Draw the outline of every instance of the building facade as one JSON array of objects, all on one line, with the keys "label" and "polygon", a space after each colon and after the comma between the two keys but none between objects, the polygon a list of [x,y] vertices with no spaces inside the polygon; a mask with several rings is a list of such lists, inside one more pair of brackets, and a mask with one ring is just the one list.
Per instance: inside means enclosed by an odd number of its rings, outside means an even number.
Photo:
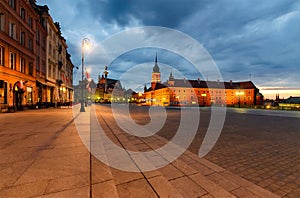
[{"label": "building facade", "polygon": [[115,79],[111,79],[106,76],[102,75],[101,78],[99,75],[97,86],[95,92],[94,99],[95,97],[95,102],[109,102],[107,103],[116,102],[126,102],[125,97],[125,90],[123,89],[121,84],[120,81],[119,81]]},{"label": "building facade", "polygon": [[38,100],[36,89],[36,44],[35,39],[37,26],[36,21],[38,21],[39,17],[28,1],[20,0],[2,0],[0,3],[0,106],[1,110],[10,107],[17,109],[21,109],[25,106],[30,106],[36,103]]},{"label": "building facade", "polygon": [[153,78],[153,74],[157,74],[158,72],[157,57],[153,68],[152,77],[151,87],[149,89],[145,89],[144,95],[145,97],[145,104],[151,106],[151,105],[166,106],[209,106],[213,105],[230,106],[243,106],[262,105],[262,96],[259,92],[259,90],[251,81],[241,82],[236,82],[204,81],[199,79],[195,80],[179,79],[175,79],[171,71],[169,78],[166,82],[162,83]]},{"label": "building facade", "polygon": [[68,58],[66,41],[61,35],[60,29],[57,28],[57,24],[53,23],[52,19],[48,12],[48,7],[36,5],[35,0],[1,0],[0,3],[0,112],[10,109],[17,110],[27,107],[34,107],[41,104],[46,103],[52,104],[58,100],[63,102],[72,100],[72,86],[69,79],[73,79],[71,70],[73,67],[71,62]]}]

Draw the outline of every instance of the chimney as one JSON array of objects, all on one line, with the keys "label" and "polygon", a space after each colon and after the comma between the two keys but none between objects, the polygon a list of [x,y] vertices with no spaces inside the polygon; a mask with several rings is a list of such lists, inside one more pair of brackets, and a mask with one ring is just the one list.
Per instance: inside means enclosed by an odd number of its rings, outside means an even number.
[{"label": "chimney", "polygon": [[220,83],[219,78],[217,81],[218,86]]},{"label": "chimney", "polygon": [[198,78],[198,84],[200,84],[200,78]]},{"label": "chimney", "polygon": [[230,80],[230,86],[232,86],[232,80]]}]

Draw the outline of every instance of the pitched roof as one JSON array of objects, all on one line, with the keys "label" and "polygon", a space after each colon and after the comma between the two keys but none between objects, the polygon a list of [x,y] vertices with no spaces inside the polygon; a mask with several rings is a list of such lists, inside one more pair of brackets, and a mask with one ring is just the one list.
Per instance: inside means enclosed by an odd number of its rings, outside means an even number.
[{"label": "pitched roof", "polygon": [[294,97],[290,96],[290,97],[284,100],[283,99],[283,103],[299,104],[300,104],[300,97]]},{"label": "pitched roof", "polygon": [[[174,87],[184,87],[203,88],[214,88],[237,89],[257,89],[257,88],[251,81],[239,82],[228,82],[212,81],[194,80],[176,79],[174,81]],[[167,82],[163,84],[170,86],[168,83],[168,82]]]},{"label": "pitched roof", "polygon": [[[158,83],[156,83],[154,90],[155,90],[167,87],[173,87],[198,88],[206,88],[233,89],[254,89],[258,90],[258,88],[254,85],[252,81],[236,82],[228,82],[212,81],[194,80],[178,79],[174,79],[174,87],[173,85],[171,86],[168,81],[163,83],[164,84]],[[146,91],[151,91],[153,90],[151,87]]]}]

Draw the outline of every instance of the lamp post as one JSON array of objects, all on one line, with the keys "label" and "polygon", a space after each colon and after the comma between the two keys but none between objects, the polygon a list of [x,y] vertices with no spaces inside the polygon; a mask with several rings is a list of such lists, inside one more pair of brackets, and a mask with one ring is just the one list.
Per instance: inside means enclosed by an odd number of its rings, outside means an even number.
[{"label": "lamp post", "polygon": [[236,94],[238,97],[239,100],[238,103],[240,109],[240,96],[244,95],[244,92],[242,91],[237,91]]},{"label": "lamp post", "polygon": [[84,81],[83,83],[84,77],[84,48],[85,46],[89,46],[90,42],[91,41],[87,38],[84,38],[82,41],[82,82],[81,80],[82,85],[81,86],[82,90],[81,101],[81,105],[80,112],[85,112],[84,101],[85,100],[84,97]]}]

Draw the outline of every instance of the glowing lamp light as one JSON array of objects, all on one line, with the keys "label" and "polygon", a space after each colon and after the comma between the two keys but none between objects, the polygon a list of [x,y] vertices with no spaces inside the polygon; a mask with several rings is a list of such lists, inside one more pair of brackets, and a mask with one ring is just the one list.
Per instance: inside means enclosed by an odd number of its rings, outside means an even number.
[{"label": "glowing lamp light", "polygon": [[237,94],[235,95],[239,96],[244,95],[244,92],[243,91],[239,91],[235,93]]}]

